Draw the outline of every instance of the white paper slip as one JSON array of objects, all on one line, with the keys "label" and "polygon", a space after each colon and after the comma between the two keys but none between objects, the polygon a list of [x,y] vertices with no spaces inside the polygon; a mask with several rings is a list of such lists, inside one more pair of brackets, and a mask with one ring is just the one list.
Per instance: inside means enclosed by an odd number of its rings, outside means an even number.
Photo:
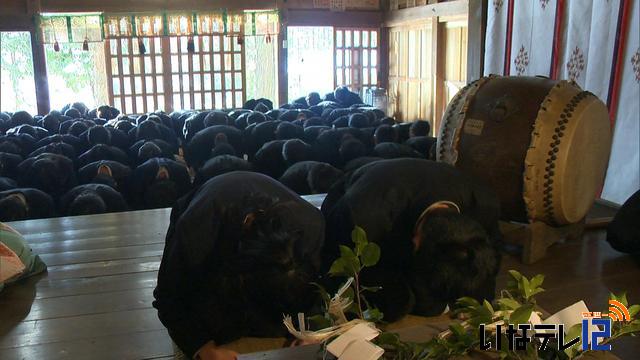
[{"label": "white paper slip", "polygon": [[[554,314],[543,321],[544,324],[564,324],[564,329],[565,335],[573,325],[582,323],[583,318],[582,314],[589,311],[585,303],[582,300]],[[594,325],[590,325],[590,332],[599,331],[598,327]],[[588,340],[590,343],[590,336]]]},{"label": "white paper slip", "polygon": [[339,360],[376,360],[380,358],[384,353],[384,349],[374,344],[367,340],[357,340],[350,343],[350,344],[338,359]]},{"label": "white paper slip", "polygon": [[379,330],[371,323],[362,323],[355,326],[338,337],[327,345],[327,350],[336,357],[340,357],[350,344],[358,340],[371,340],[379,335]]}]

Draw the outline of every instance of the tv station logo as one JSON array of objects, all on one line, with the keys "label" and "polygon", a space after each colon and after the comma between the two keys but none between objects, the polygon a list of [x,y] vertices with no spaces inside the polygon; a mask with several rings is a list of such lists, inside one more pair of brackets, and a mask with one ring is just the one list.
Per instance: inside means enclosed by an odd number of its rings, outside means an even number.
[{"label": "tv station logo", "polygon": [[480,348],[484,350],[493,349],[503,350],[503,338],[504,333],[509,351],[525,351],[528,344],[535,339],[540,339],[539,351],[544,351],[552,339],[557,339],[557,350],[563,351],[576,345],[582,338],[582,351],[592,350],[611,351],[611,345],[601,343],[611,336],[612,321],[629,321],[631,317],[627,307],[616,300],[609,300],[609,313],[591,312],[582,312],[581,335],[572,339],[566,339],[565,324],[522,324],[496,325],[496,339],[495,348],[492,341],[487,341],[486,324],[479,324]]}]

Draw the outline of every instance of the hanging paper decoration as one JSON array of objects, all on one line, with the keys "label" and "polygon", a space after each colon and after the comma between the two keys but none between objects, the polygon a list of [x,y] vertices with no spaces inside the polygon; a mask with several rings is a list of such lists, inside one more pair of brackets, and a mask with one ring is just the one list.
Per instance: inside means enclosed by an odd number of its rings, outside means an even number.
[{"label": "hanging paper decoration", "polygon": [[135,25],[137,36],[162,36],[164,33],[163,15],[139,15],[135,17]]},{"label": "hanging paper decoration", "polygon": [[219,34],[224,33],[225,29],[225,20],[224,13],[220,12],[214,13],[197,13],[197,20],[196,24],[198,29],[198,34]]},{"label": "hanging paper decoration", "polygon": [[167,14],[168,30],[168,35],[174,35],[181,36],[186,35],[190,36],[195,34],[194,25],[192,14],[187,14],[178,13],[174,14]]},{"label": "hanging paper decoration", "polygon": [[101,24],[101,16],[98,14],[84,14],[82,15],[43,15],[38,18],[38,24],[40,29],[41,39],[44,44],[67,43],[76,43],[93,42],[99,42],[103,40]]},{"label": "hanging paper decoration", "polygon": [[244,24],[245,17],[244,14],[238,13],[232,13],[228,14],[227,13],[226,29],[225,33],[230,34],[228,33],[235,34],[240,33]]},{"label": "hanging paper decoration", "polygon": [[245,34],[262,36],[275,35],[279,34],[280,24],[279,19],[279,15],[277,11],[257,11],[255,12],[249,12],[245,13]]},{"label": "hanging paper decoration", "polygon": [[131,37],[133,34],[133,26],[131,16],[127,15],[104,15],[104,28],[105,38],[110,38]]}]

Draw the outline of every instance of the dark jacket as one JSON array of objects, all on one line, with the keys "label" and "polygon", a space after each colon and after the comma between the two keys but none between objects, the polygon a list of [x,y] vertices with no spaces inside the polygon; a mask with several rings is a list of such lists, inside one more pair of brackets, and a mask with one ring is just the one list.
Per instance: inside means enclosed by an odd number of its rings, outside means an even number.
[{"label": "dark jacket", "polygon": [[499,216],[499,204],[495,196],[449,165],[421,159],[394,159],[377,161],[364,166],[345,179],[344,186],[335,186],[329,193],[321,209],[327,220],[327,251],[337,252],[339,244],[351,245],[350,234],[355,224],[361,227],[366,231],[369,240],[383,245],[386,240],[393,238],[406,239],[409,243],[413,235],[414,225],[424,209],[435,202],[445,200],[451,201],[460,206],[462,214],[467,215],[479,222],[492,237],[500,238],[497,220]]},{"label": "dark jacket", "polygon": [[260,303],[260,298],[250,299],[261,309],[250,308],[237,308],[243,294],[223,299],[211,299],[206,289],[223,285],[215,283],[219,268],[230,259],[235,258],[242,240],[232,224],[242,220],[234,217],[236,209],[251,194],[265,194],[288,204],[287,213],[291,215],[281,219],[285,228],[302,232],[301,238],[293,245],[293,252],[298,259],[305,259],[305,264],[311,264],[314,271],[319,269],[319,257],[324,237],[324,223],[321,213],[310,204],[274,180],[264,175],[247,172],[234,172],[215,177],[198,189],[181,199],[173,209],[163,257],[158,276],[158,284],[154,292],[155,299],[153,306],[158,309],[159,318],[167,328],[173,340],[190,359],[204,343],[212,340],[217,344],[233,341],[239,337],[265,333],[255,328],[251,334],[240,325],[242,319],[255,316],[274,316],[277,327],[281,328],[281,314],[269,314],[269,304]]}]

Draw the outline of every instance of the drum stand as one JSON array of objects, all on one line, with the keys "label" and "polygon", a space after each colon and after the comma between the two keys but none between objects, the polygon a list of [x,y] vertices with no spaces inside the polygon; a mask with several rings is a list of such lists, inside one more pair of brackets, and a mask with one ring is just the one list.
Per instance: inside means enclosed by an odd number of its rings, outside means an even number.
[{"label": "drum stand", "polygon": [[583,233],[585,228],[584,220],[579,223],[554,227],[542,222],[535,221],[529,224],[500,222],[500,228],[504,236],[504,240],[506,243],[518,245],[522,247],[522,262],[525,264],[531,264],[540,260],[546,256],[547,249],[552,245],[563,240],[572,240],[580,238]]}]

